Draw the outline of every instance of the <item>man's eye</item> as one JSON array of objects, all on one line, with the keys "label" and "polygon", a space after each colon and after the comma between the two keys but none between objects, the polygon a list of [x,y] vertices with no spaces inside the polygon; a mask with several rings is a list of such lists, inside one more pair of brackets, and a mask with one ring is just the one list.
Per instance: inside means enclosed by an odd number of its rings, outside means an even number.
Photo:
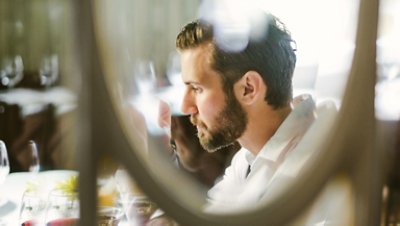
[{"label": "man's eye", "polygon": [[198,87],[192,86],[192,90],[197,93],[201,92],[202,90],[202,89]]}]

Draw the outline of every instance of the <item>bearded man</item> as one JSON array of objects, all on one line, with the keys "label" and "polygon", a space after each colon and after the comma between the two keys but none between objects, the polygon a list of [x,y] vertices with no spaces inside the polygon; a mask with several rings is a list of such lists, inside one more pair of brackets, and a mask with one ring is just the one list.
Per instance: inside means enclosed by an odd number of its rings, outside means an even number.
[{"label": "bearded man", "polygon": [[[230,207],[253,203],[260,199],[268,184],[286,157],[296,146],[312,122],[315,104],[311,98],[292,98],[292,79],[296,61],[294,42],[283,24],[275,17],[269,14],[263,13],[260,20],[252,24],[245,36],[241,31],[236,32],[233,25],[228,24],[227,28],[211,21],[200,20],[187,24],[177,36],[176,45],[181,57],[182,79],[186,86],[181,111],[190,116],[192,123],[196,126],[198,137],[203,148],[210,152],[217,151],[236,142],[240,144],[242,149],[236,153],[222,180],[209,190],[208,195],[211,203]],[[253,178],[258,178],[252,187],[247,186]]]}]

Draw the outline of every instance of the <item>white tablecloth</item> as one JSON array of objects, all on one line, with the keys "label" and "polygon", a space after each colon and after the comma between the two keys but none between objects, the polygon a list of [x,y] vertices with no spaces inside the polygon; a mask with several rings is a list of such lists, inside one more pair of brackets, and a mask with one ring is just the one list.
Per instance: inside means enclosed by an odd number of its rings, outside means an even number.
[{"label": "white tablecloth", "polygon": [[54,87],[44,91],[29,89],[21,88],[17,88],[4,92],[0,92],[0,101],[3,101],[9,104],[18,104],[21,108],[21,113],[23,117],[32,114],[39,112],[48,104],[54,104],[56,111],[56,115],[61,115],[72,110],[76,108],[77,102],[77,95],[70,90],[63,87]]}]

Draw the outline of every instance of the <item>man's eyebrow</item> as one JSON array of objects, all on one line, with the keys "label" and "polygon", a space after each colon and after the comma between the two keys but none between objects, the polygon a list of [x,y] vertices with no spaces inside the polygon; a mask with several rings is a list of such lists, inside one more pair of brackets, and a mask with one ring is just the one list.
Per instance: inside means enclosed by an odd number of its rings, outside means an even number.
[{"label": "man's eyebrow", "polygon": [[191,81],[184,81],[184,84],[187,85],[200,85],[200,83],[199,82]]}]

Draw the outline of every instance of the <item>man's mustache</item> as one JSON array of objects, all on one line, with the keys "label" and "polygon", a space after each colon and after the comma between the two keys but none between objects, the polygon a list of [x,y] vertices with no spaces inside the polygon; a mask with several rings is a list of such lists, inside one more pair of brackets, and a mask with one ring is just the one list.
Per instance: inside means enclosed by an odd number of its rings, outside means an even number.
[{"label": "man's mustache", "polygon": [[190,121],[195,127],[198,123],[198,119],[193,116],[190,116]]}]

